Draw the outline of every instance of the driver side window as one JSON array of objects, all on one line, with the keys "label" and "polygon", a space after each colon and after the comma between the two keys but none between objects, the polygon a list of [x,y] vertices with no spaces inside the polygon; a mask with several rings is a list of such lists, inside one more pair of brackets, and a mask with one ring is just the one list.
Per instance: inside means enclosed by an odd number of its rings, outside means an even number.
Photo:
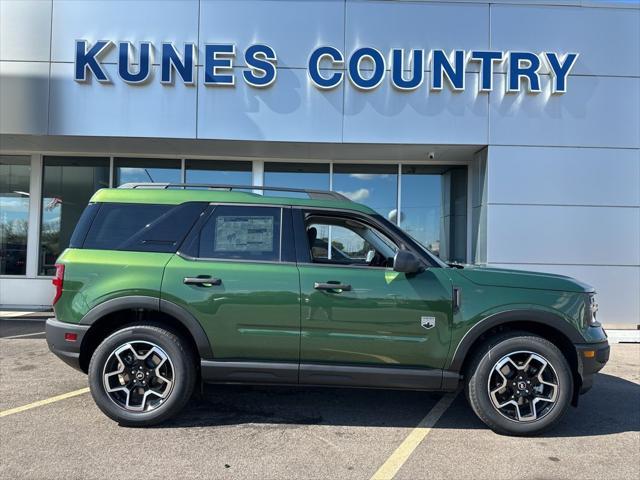
[{"label": "driver side window", "polygon": [[307,233],[312,261],[316,263],[344,265],[385,267],[391,266],[397,247],[384,235],[363,224],[339,224],[336,220],[324,222],[318,218],[307,222]]}]

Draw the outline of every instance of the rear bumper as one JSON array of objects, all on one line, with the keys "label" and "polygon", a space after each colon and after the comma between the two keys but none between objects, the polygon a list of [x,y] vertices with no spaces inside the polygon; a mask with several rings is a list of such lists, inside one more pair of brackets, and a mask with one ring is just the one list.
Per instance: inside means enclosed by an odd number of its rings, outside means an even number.
[{"label": "rear bumper", "polygon": [[[66,363],[76,369],[81,370],[79,358],[82,341],[89,328],[89,325],[80,325],[61,322],[55,319],[51,318],[46,321],[46,339],[50,350]],[[75,341],[64,340],[67,333],[77,334]]]},{"label": "rear bumper", "polygon": [[592,387],[594,375],[602,369],[608,361],[610,353],[610,347],[607,340],[602,342],[585,344],[579,344],[575,345],[578,356],[578,367],[582,382],[581,386],[580,393],[586,393]]}]

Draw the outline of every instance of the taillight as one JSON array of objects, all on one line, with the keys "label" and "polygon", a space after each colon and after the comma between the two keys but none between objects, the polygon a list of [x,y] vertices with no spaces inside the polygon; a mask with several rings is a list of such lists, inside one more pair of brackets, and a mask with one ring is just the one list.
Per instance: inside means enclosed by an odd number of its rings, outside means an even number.
[{"label": "taillight", "polygon": [[62,264],[55,264],[56,271],[55,276],[52,280],[52,284],[56,287],[55,295],[52,303],[54,306],[59,299],[62,294],[63,288],[64,274],[65,266]]}]

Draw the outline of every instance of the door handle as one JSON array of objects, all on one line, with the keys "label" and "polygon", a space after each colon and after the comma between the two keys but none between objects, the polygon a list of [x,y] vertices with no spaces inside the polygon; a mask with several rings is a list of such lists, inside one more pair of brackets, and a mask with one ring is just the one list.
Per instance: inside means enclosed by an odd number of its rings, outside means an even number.
[{"label": "door handle", "polygon": [[352,287],[348,284],[343,284],[336,282],[329,281],[325,283],[319,282],[314,282],[314,289],[321,290],[334,290],[351,291]]},{"label": "door handle", "polygon": [[189,285],[196,285],[206,287],[217,286],[222,284],[222,280],[219,278],[215,278],[208,276],[201,275],[196,277],[186,277],[183,279],[183,283]]}]

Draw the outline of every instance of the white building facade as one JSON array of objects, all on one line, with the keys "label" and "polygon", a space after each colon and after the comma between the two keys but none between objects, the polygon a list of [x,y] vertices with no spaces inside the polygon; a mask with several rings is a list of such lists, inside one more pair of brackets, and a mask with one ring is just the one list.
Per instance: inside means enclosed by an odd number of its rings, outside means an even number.
[{"label": "white building facade", "polygon": [[634,328],[640,324],[640,1],[606,0],[379,1],[367,0],[201,0],[163,1],[1,0],[0,5],[0,301],[2,307],[47,306],[52,298],[51,275],[56,256],[65,248],[78,217],[94,190],[133,181],[245,184],[333,189],[367,204],[399,224],[445,260],[565,274],[596,286],[604,326]]}]

